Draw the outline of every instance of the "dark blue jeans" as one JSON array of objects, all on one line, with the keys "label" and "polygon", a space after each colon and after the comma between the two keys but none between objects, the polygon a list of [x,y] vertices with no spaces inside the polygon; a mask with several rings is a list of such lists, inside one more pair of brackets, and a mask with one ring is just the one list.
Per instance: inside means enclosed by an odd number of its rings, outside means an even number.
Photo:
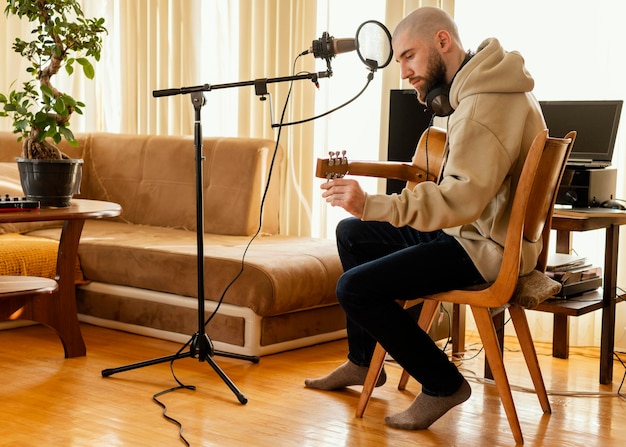
[{"label": "dark blue jeans", "polygon": [[413,299],[429,294],[485,282],[465,251],[455,239],[441,231],[421,232],[409,227],[397,228],[387,223],[348,218],[339,223],[336,231],[338,249],[344,271],[337,284],[337,298],[346,314],[349,351],[348,358],[357,365],[368,366],[377,340],[391,356],[413,377],[421,383],[423,393],[435,396],[444,396],[454,393],[462,383],[462,377],[455,365],[448,360],[447,356],[418,325],[416,320],[398,304],[395,300]]}]

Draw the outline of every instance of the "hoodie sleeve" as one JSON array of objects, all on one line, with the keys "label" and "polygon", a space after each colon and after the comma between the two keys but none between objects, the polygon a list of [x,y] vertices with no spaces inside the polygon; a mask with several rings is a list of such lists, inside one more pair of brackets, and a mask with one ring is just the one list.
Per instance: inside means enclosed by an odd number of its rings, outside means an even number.
[{"label": "hoodie sleeve", "polygon": [[489,203],[496,197],[511,167],[512,161],[509,155],[495,135],[481,124],[470,119],[466,119],[456,123],[453,130],[448,135],[450,149],[440,183],[424,182],[415,186],[413,190],[404,189],[400,194],[386,195],[368,195],[362,220],[373,220],[386,221],[395,226],[407,225],[422,231],[430,231],[460,226],[476,221],[481,215]]}]

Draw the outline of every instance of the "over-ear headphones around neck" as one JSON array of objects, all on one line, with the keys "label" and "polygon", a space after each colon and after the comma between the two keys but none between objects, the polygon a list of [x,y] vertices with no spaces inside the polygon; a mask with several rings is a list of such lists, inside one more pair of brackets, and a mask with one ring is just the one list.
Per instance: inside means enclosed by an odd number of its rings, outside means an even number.
[{"label": "over-ear headphones around neck", "polygon": [[[454,112],[454,108],[450,105],[449,98],[450,84],[437,84],[427,94],[425,99],[427,108],[437,116],[442,117],[448,116]],[[473,56],[472,52],[468,51],[464,59],[457,72],[458,73]]]}]

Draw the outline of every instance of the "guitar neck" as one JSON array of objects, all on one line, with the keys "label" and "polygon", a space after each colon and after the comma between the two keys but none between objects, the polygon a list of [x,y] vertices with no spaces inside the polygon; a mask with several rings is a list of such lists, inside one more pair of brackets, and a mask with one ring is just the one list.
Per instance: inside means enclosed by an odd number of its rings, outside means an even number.
[{"label": "guitar neck", "polygon": [[421,135],[412,163],[393,161],[349,161],[345,154],[345,150],[342,155],[338,152],[332,153],[330,158],[317,160],[316,177],[329,179],[341,177],[345,175],[366,176],[400,180],[408,182],[407,187],[411,189],[418,183],[426,181],[432,181],[437,182],[441,173],[445,151],[446,135],[445,130],[431,126]]},{"label": "guitar neck", "polygon": [[359,161],[352,161],[348,163],[347,173],[351,175],[361,176],[378,177],[412,182],[433,181],[437,180],[434,174],[426,175],[426,171],[409,163],[388,161],[389,162],[379,161],[375,162]]}]

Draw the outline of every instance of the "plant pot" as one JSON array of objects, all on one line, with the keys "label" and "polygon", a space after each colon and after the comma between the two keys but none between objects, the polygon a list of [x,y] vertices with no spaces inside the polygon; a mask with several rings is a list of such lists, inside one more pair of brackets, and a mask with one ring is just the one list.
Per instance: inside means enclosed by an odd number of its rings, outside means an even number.
[{"label": "plant pot", "polygon": [[68,207],[73,196],[79,192],[82,173],[83,159],[46,160],[17,158],[17,162],[23,191],[27,199],[39,201],[41,207]]}]

